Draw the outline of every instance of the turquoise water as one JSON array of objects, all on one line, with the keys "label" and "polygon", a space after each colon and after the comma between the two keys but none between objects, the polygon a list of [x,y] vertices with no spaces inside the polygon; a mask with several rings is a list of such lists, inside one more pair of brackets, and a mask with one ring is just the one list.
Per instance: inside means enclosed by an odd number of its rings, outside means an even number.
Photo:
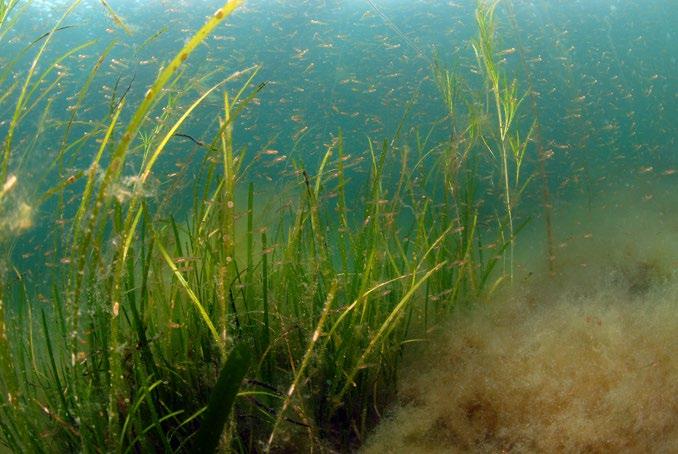
[{"label": "turquoise water", "polygon": [[[368,1],[345,2],[248,2],[202,46],[188,64],[188,72],[202,75],[214,71],[212,76],[195,83],[196,92],[215,81],[256,64],[262,67],[255,81],[268,83],[256,103],[241,118],[237,142],[249,148],[251,157],[264,149],[275,149],[292,160],[294,139],[299,139],[294,154],[311,162],[321,154],[331,135],[341,128],[354,155],[363,154],[367,137],[391,137],[409,103],[413,103],[404,129],[429,127],[444,114],[431,75],[432,53],[436,48],[444,64],[466,69],[475,62],[467,40],[475,34],[474,2],[376,2],[377,12]],[[636,165],[651,165],[661,172],[675,164],[676,66],[676,5],[660,0],[647,2],[514,2],[516,29],[507,20],[499,25],[499,48],[511,51],[520,42],[524,48],[535,90],[539,93],[539,115],[544,135],[554,153],[550,167],[556,180],[569,177],[587,160],[593,171],[609,172],[611,160],[617,168],[634,169]],[[113,22],[98,2],[83,2],[63,25],[73,27],[57,33],[48,54],[94,39],[98,42],[62,63],[65,76],[54,99],[50,120],[60,120],[98,53],[113,40],[119,42],[95,82],[84,117],[98,118],[107,106],[105,100],[117,80],[121,89],[130,85],[129,98],[143,94],[163,61],[167,61],[191,32],[218,6],[218,2],[110,2],[130,30],[131,36]],[[5,60],[16,50],[49,30],[49,23],[63,11],[65,2],[33,2],[28,14],[1,43]],[[219,102],[215,97],[181,131],[203,138]],[[507,52],[504,65],[522,80],[519,54]],[[285,166],[285,162],[273,166],[274,155],[256,173],[275,177]],[[45,144],[33,159],[44,164],[51,147]],[[25,161],[23,172],[42,172]],[[142,47],[142,43],[157,32],[161,34]],[[437,137],[445,137],[444,127],[438,126]]]},{"label": "turquoise water", "polygon": [[[427,131],[433,126],[432,143],[447,137],[442,108],[430,68],[435,50],[444,64],[458,69],[473,84],[471,66],[475,64],[468,40],[475,34],[474,2],[355,1],[248,2],[200,48],[187,64],[187,73],[200,75],[181,102],[185,104],[213,83],[242,69],[261,66],[254,83],[268,83],[240,118],[236,134],[238,146],[247,147],[249,159],[256,159],[249,176],[266,184],[292,172],[290,162],[297,160],[313,168],[333,136],[342,129],[350,156],[365,157],[368,139],[391,138],[404,116],[403,142],[412,146],[413,130]],[[513,2],[514,21],[500,20],[497,48],[503,51],[502,64],[525,84],[524,69],[515,46],[522,46],[533,86],[538,95],[538,114],[549,155],[550,183],[557,199],[603,178],[618,182],[640,172],[650,179],[664,177],[676,168],[677,64],[674,50],[678,42],[674,26],[678,13],[669,0],[644,2]],[[55,183],[49,166],[55,148],[50,126],[67,118],[67,110],[97,55],[114,39],[117,43],[94,82],[79,121],[97,120],[108,110],[114,84],[132,100],[143,94],[159,68],[217,6],[218,2],[109,2],[130,32],[117,25],[99,2],[85,1],[62,24],[71,28],[57,32],[44,60],[66,49],[93,39],[97,42],[62,62],[60,88],[50,96],[52,103],[46,125],[31,155],[11,163],[12,171],[32,185],[23,188],[28,198]],[[33,2],[24,16],[2,42],[3,59],[46,32],[64,10],[66,2]],[[180,131],[204,141],[221,103],[216,96],[209,99]],[[159,169],[168,173],[194,149],[191,142],[176,138]],[[92,153],[87,148],[71,166],[72,170],[85,168]],[[18,133],[19,143],[33,139],[29,120]],[[3,116],[7,117],[11,104],[5,103]],[[74,127],[74,137],[87,127]],[[39,208],[40,214],[50,210],[48,205]]]}]

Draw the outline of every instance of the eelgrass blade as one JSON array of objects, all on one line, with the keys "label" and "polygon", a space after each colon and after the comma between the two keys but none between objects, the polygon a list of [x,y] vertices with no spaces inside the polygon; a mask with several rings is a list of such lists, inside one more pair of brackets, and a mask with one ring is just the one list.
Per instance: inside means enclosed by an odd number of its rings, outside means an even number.
[{"label": "eelgrass blade", "polygon": [[13,15],[11,19],[8,18],[10,14],[21,0],[3,0],[0,4],[0,43],[7,32],[13,29],[14,25],[22,14],[30,4],[30,2],[26,2],[20,11]]},{"label": "eelgrass blade", "polygon": [[[133,420],[145,399],[155,388],[163,383],[163,380],[158,380],[148,386],[145,386],[140,389],[137,396],[131,404],[131,406],[128,412],[120,432],[120,438],[118,442],[118,446],[121,447],[125,445],[124,441],[128,434],[128,430],[129,426]],[[129,447],[132,448],[133,444]]]},{"label": "eelgrass blade", "polygon": [[[269,349],[271,328],[269,313],[270,313],[268,291],[269,293],[269,274],[267,237],[266,232],[261,232],[262,254],[262,296],[264,331],[262,338],[263,343],[262,347],[262,351]],[[268,382],[272,382],[273,370],[273,361],[270,354],[267,354],[263,373],[264,379]]]},{"label": "eelgrass blade", "polygon": [[65,19],[75,8],[79,4],[81,0],[75,0],[67,9],[61,17],[56,23],[40,48],[36,56],[33,60],[20,92],[19,97],[16,102],[14,112],[6,133],[3,145],[2,158],[0,162],[0,181],[6,180],[12,150],[13,138],[15,132],[20,118],[24,113],[24,111],[28,90],[40,60],[48,45],[54,33]]},{"label": "eelgrass blade", "polygon": [[5,396],[2,397],[7,399],[10,407],[14,407],[15,403],[14,398],[16,398],[19,388],[19,383],[16,369],[12,367],[13,361],[13,357],[10,345],[6,323],[5,308],[3,300],[4,287],[4,283],[0,281],[0,384],[4,385]]},{"label": "eelgrass blade", "polygon": [[230,414],[242,382],[249,368],[251,358],[246,346],[237,344],[230,352],[221,370],[214,388],[211,393],[208,405],[203,418],[201,426],[197,434],[196,446],[199,452],[208,454],[215,452],[219,445],[225,424]]},{"label": "eelgrass blade", "polygon": [[417,266],[412,274],[412,280],[408,290],[384,320],[375,334],[371,336],[369,344],[362,352],[351,370],[347,373],[344,386],[334,398],[335,400],[334,405],[338,406],[340,401],[348,390],[353,384],[354,379],[358,372],[364,365],[366,360],[387,335],[395,328],[395,324],[399,318],[403,309],[405,308],[421,285],[447,263],[444,261],[439,263],[430,269],[417,281],[415,276],[427,257],[447,235],[451,227],[443,232],[432,244],[421,258]]},{"label": "eelgrass blade", "polygon": [[211,33],[213,29],[235,10],[242,2],[242,0],[233,0],[226,2],[222,8],[218,9],[210,19],[202,26],[176,55],[168,65],[164,68],[146,93],[144,99],[133,115],[120,142],[114,152],[106,176],[106,181],[117,175],[122,168],[128,148],[155,101],[171,78],[200,43]]},{"label": "eelgrass blade", "polygon": [[61,166],[62,164],[62,159],[68,146],[68,141],[72,127],[76,119],[80,109],[95,77],[105,60],[116,44],[116,41],[112,41],[99,56],[89,73],[78,93],[74,105],[69,109],[71,112],[70,117],[64,131],[57,156],[54,162]]},{"label": "eelgrass blade", "polygon": [[74,54],[83,50],[95,44],[97,40],[90,40],[66,51],[53,61],[48,68],[44,70],[34,82],[32,87],[29,92],[25,95],[24,103],[27,104],[32,101],[31,105],[24,108],[17,121],[19,122],[31,112],[40,102],[44,98],[48,95],[51,91],[61,80],[62,75],[58,75],[52,83],[47,88],[43,88],[39,96],[34,101],[33,98],[37,90],[42,86],[45,79],[66,59]]},{"label": "eelgrass blade", "polygon": [[70,413],[69,406],[66,400],[65,394],[68,390],[62,386],[59,372],[56,364],[55,353],[53,350],[52,344],[49,333],[49,330],[46,318],[45,311],[41,309],[41,321],[45,336],[47,350],[52,372],[52,377],[55,381],[57,392],[63,413],[70,423],[72,418]]},{"label": "eelgrass blade", "polygon": [[133,35],[130,28],[126,25],[122,19],[113,9],[106,0],[99,0],[104,7],[108,13],[115,24],[122,29],[129,36]]},{"label": "eelgrass blade", "polygon": [[186,292],[189,298],[196,308],[200,316],[207,326],[216,344],[223,350],[224,344],[217,331],[210,317],[205,308],[194,292],[190,287],[188,282],[169,255],[167,251],[158,239],[156,237],[156,246],[174,275]]},{"label": "eelgrass blade", "polygon": [[277,415],[267,442],[265,450],[270,451],[272,445],[279,426],[282,421],[294,395],[309,364],[317,342],[322,334],[322,331],[335,298],[338,283],[335,279],[332,284],[327,295],[323,309],[318,322],[311,338],[307,346],[306,351],[299,367],[295,373],[293,381],[288,390],[280,410]]},{"label": "eelgrass blade", "polygon": [[142,184],[146,181],[151,172],[152,168],[163,151],[166,145],[178,129],[189,116],[211,93],[224,84],[227,80],[224,80],[214,85],[197,99],[193,104],[187,108],[181,116],[167,132],[159,143],[154,151],[144,165],[144,169],[141,173],[140,180]]}]

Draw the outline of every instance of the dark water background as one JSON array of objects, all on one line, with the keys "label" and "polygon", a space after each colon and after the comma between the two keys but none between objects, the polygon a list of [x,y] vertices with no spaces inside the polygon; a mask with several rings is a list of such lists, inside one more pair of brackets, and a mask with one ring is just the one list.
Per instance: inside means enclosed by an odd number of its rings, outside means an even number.
[{"label": "dark water background", "polygon": [[[401,146],[415,148],[415,130],[425,134],[432,129],[431,143],[436,144],[450,136],[442,119],[445,113],[432,76],[432,60],[435,49],[444,64],[456,69],[472,86],[479,86],[479,76],[473,73],[474,57],[468,40],[476,35],[475,1],[374,1],[378,11],[367,1],[249,1],[224,23],[187,62],[187,73],[194,76],[179,102],[186,107],[207,88],[235,72],[256,65],[263,66],[254,81],[268,83],[238,121],[234,139],[253,163],[246,181],[255,181],[258,192],[269,194],[293,179],[293,162],[313,170],[340,128],[344,133],[346,154],[367,158],[368,139],[392,138],[406,110]],[[497,50],[523,47],[534,89],[538,94],[538,113],[546,148],[552,156],[547,164],[555,204],[564,204],[586,191],[589,197],[626,186],[645,184],[649,193],[675,186],[678,157],[678,32],[678,6],[674,0],[576,1],[513,1],[514,27],[505,1],[498,9]],[[221,2],[213,1],[108,1],[132,31],[131,37],[114,24],[98,1],[86,0],[62,23],[73,27],[55,34],[40,67],[66,50],[94,38],[98,42],[62,63],[63,78],[53,96],[48,119],[32,155],[21,158],[21,148],[34,140],[38,114],[31,115],[16,134],[16,157],[10,165],[10,172],[19,176],[18,190],[29,203],[57,183],[53,160],[62,132],[57,121],[69,119],[68,109],[99,53],[113,40],[119,41],[94,81],[79,120],[100,120],[108,114],[111,90],[118,80],[118,94],[129,85],[128,101],[141,98],[156,75],[160,64],[169,60]],[[59,259],[43,255],[59,232],[50,213],[57,203],[52,199],[39,207],[34,227],[13,242],[15,261],[29,268]],[[0,63],[49,30],[67,4],[35,1],[0,46]],[[210,142],[222,104],[220,96],[211,96],[181,128],[181,132]],[[197,166],[201,149],[174,138],[156,172],[162,176],[176,171],[179,162]],[[526,87],[524,69],[517,52],[506,54],[503,66]],[[68,165],[72,171],[87,169],[97,147],[92,141]],[[368,166],[352,169],[352,190],[357,197]],[[539,212],[538,185],[534,184],[526,208]],[[0,132],[4,135],[13,104],[2,105]],[[175,200],[178,211],[190,205],[190,189],[184,200]],[[21,80],[30,62],[29,58],[14,70]],[[534,171],[534,149],[531,145],[526,171]],[[74,127],[72,139],[88,129],[88,125]],[[139,46],[158,31],[164,31],[148,45]],[[137,174],[133,158],[125,174]],[[163,192],[164,179],[160,178],[154,193]],[[227,86],[233,93],[243,78]],[[527,101],[522,112],[530,115]]]}]

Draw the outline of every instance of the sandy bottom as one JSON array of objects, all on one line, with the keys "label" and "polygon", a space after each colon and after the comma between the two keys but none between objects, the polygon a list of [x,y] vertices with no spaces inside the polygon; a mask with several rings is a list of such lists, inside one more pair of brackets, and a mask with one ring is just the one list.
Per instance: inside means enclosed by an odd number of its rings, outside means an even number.
[{"label": "sandy bottom", "polygon": [[[362,449],[365,453],[536,452],[608,453],[631,452],[678,453],[678,217],[676,200],[628,193],[623,197],[598,202],[592,211],[574,206],[559,214],[558,273],[551,277],[538,265],[521,267],[521,276],[512,290],[465,312],[458,312],[425,347],[413,353],[402,374],[398,401]],[[521,263],[537,263],[529,248],[521,253]]]}]

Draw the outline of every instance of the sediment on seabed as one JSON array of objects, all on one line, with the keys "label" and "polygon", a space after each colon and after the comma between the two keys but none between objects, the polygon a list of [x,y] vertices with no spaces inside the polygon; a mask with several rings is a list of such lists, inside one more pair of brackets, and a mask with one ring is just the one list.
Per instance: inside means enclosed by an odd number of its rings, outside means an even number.
[{"label": "sediment on seabed", "polygon": [[400,452],[678,452],[678,360],[674,354],[678,341],[678,276],[676,270],[678,218],[667,209],[671,204],[630,204],[607,199],[596,216],[587,216],[584,209],[570,209],[570,228],[574,235],[559,248],[559,271],[554,277],[540,278],[525,269],[524,282],[512,290],[463,314],[459,313],[405,366],[399,390],[399,401],[372,436],[363,453]]}]

